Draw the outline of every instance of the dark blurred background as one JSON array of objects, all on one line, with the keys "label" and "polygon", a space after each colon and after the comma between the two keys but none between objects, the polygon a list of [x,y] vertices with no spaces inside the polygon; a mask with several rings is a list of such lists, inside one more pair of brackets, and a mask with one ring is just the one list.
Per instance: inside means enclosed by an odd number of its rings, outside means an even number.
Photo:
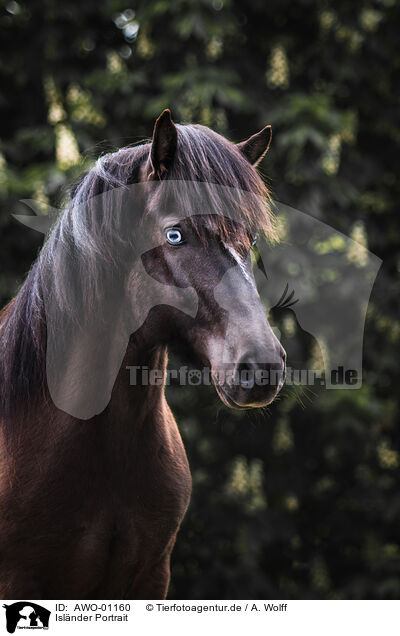
[{"label": "dark blurred background", "polygon": [[[2,305],[16,293],[43,241],[42,235],[17,223],[10,213],[28,213],[20,199],[34,199],[43,211],[60,203],[65,188],[102,153],[150,136],[155,116],[165,107],[171,108],[175,121],[206,124],[236,142],[271,122],[274,133],[272,146],[261,166],[274,198],[314,215],[364,245],[383,260],[368,309],[364,343],[364,383],[360,390],[284,389],[281,398],[266,412],[232,412],[221,405],[212,389],[184,387],[169,389],[169,398],[181,428],[194,478],[192,501],[174,550],[169,598],[346,598],[400,598],[400,518],[398,413],[400,370],[399,362],[399,169],[400,4],[395,0],[268,0],[156,0],[136,1],[8,0],[0,2],[1,51],[0,56],[0,232],[0,297]],[[287,337],[301,339],[304,335],[283,315],[279,328]]]}]

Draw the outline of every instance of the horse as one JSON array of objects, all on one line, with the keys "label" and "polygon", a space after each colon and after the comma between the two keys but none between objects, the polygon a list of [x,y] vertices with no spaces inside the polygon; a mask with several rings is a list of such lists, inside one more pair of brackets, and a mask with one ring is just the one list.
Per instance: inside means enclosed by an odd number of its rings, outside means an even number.
[{"label": "horse", "polygon": [[[69,200],[55,222],[19,292],[2,311],[0,318],[0,467],[0,596],[5,599],[132,599],[165,599],[170,579],[170,556],[191,496],[191,473],[179,430],[164,393],[169,346],[185,346],[196,360],[213,370],[229,365],[236,372],[247,371],[247,377],[237,382],[215,381],[215,387],[224,405],[238,409],[263,407],[274,400],[285,378],[285,353],[269,324],[252,275],[251,252],[257,230],[272,238],[276,235],[269,194],[256,168],[269,146],[271,131],[269,125],[237,145],[202,125],[175,124],[168,109],[157,118],[151,140],[103,155],[72,189]],[[160,381],[132,383],[129,368],[155,370]],[[264,372],[264,382],[249,381],[248,372]],[[235,211],[234,215],[221,212],[224,205]],[[134,188],[134,204],[126,196]],[[152,280],[162,300],[151,288]]]}]

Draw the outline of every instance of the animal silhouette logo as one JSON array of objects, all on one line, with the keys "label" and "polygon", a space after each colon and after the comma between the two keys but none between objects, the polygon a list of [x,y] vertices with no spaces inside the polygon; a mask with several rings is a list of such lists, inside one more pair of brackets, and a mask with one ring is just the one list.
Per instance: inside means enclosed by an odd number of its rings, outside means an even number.
[{"label": "animal silhouette logo", "polygon": [[37,604],[30,601],[20,601],[9,605],[5,604],[3,606],[6,611],[6,626],[8,633],[13,634],[16,629],[48,629],[49,623],[49,619],[51,612],[47,609]]},{"label": "animal silhouette logo", "polygon": [[[170,305],[194,319],[198,313],[199,299],[194,286],[173,283],[151,264],[157,259],[154,253],[161,249],[156,214],[143,212],[142,201],[156,201],[158,182],[146,182],[102,192],[88,200],[73,202],[64,212],[49,208],[45,217],[32,200],[24,201],[36,214],[13,216],[27,227],[50,235],[46,249],[50,256],[57,246],[57,267],[44,270],[41,276],[47,335],[46,360],[46,377],[51,398],[59,409],[84,421],[102,412],[108,403],[131,336],[141,328],[152,308],[158,305]],[[358,389],[362,383],[362,361],[364,326],[369,297],[382,261],[364,246],[314,217],[281,203],[275,203],[276,215],[280,224],[280,241],[273,245],[261,237],[253,253],[255,283],[264,308],[271,315],[272,323],[288,354],[288,366],[303,371],[309,369],[323,370],[326,388]],[[164,217],[185,225],[189,218],[208,214],[211,208],[231,223],[244,224],[239,210],[265,205],[254,193],[215,184],[181,181],[178,189],[175,182],[166,180],[163,184],[162,208]],[[223,364],[232,364],[232,342],[237,329],[235,319],[239,313],[230,290],[237,289],[246,271],[243,259],[231,246],[225,246],[232,258],[231,265],[212,292],[219,306],[230,318],[221,357]],[[86,260],[70,259],[69,243],[60,239],[64,225],[74,220],[83,236],[92,236],[91,222],[114,218],[104,239],[104,228],[98,234],[112,256],[112,268],[104,260],[100,247],[82,248]],[[355,382],[335,381],[339,368],[355,376]],[[201,378],[193,372],[187,377],[190,384],[201,384]]]}]

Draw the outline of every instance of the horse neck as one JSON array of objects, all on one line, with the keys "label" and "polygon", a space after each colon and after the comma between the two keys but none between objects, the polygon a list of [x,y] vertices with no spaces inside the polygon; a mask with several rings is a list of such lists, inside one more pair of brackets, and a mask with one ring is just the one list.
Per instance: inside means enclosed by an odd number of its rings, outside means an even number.
[{"label": "horse neck", "polygon": [[[111,418],[119,417],[123,420],[135,421],[139,427],[143,422],[156,415],[164,413],[167,407],[165,396],[165,378],[168,356],[167,349],[164,345],[148,349],[144,346],[138,347],[132,337],[128,345],[126,353],[114,386],[108,411]],[[157,375],[157,379],[154,383],[154,371]]]}]

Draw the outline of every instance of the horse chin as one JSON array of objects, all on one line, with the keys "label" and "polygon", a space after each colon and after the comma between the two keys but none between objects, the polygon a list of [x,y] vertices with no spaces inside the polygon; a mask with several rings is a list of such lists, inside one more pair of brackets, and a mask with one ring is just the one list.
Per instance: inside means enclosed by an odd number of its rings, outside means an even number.
[{"label": "horse chin", "polygon": [[[237,398],[240,396],[235,396],[235,399],[222,385],[214,384],[215,388],[218,395],[224,405],[230,408],[240,410],[245,410],[265,407],[272,403],[279,391],[272,396],[264,399],[262,401],[258,400],[242,400]],[[241,390],[240,392],[245,399],[247,391]]]}]

